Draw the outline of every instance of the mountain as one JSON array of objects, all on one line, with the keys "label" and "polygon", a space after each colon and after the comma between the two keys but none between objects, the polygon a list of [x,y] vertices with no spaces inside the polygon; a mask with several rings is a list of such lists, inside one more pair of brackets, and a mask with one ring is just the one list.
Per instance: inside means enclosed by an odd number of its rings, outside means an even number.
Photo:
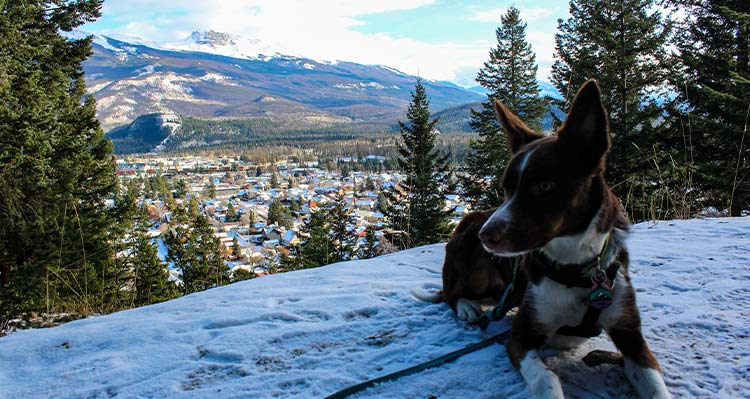
[{"label": "mountain", "polygon": [[130,124],[117,127],[108,132],[107,135],[113,142],[118,153],[123,153],[146,152],[163,147],[168,137],[177,131],[181,126],[181,118],[176,115],[154,113],[140,116]]},{"label": "mountain", "polygon": [[[561,100],[562,96],[553,84],[542,80],[537,80],[537,83],[540,90],[540,97],[550,97],[557,100]],[[490,91],[479,85],[470,87],[466,89],[483,95],[487,95]]]},{"label": "mountain", "polygon": [[556,100],[562,100],[563,97],[554,85],[548,82],[543,81],[539,80],[537,81],[540,91],[540,96],[545,97],[549,97]]},{"label": "mountain", "polygon": [[438,130],[444,133],[467,132],[471,132],[472,130],[469,124],[470,118],[470,111],[472,108],[476,110],[481,109],[481,102],[473,102],[456,106],[450,107],[435,113],[431,116],[439,118],[439,121],[437,126]]},{"label": "mountain", "polygon": [[[0,338],[0,385],[6,398],[238,398],[319,399],[359,382],[424,362],[481,340],[509,326],[511,319],[491,324],[486,332],[459,320],[448,305],[419,302],[411,294],[411,289],[440,287],[444,244],[436,244],[362,261],[353,261],[312,269],[266,276],[196,293],[164,303],[76,321],[52,328],[22,331]],[[663,370],[668,388],[675,398],[750,398],[748,370],[750,323],[749,267],[750,217],[644,223],[633,226],[628,242],[631,253],[630,271],[643,321],[643,332]],[[524,398],[529,397],[520,373],[511,365],[503,345],[493,345],[455,361],[402,379],[379,384],[355,396],[361,398]],[[546,365],[561,378],[566,397],[623,399],[637,396],[619,365],[586,366],[580,359],[592,349],[614,350],[604,334],[571,351],[543,351]]]},{"label": "mountain", "polygon": [[[369,122],[391,124],[403,116],[416,78],[386,66],[378,65],[365,65],[344,61],[328,62],[274,53],[270,47],[260,42],[213,31],[195,32],[182,42],[155,44],[136,39],[120,40],[104,36],[94,36],[93,55],[83,64],[89,91],[97,100],[99,118],[105,130],[130,123],[141,115],[154,113],[173,114],[205,118],[266,116],[275,120],[300,116],[346,120],[354,123]],[[424,81],[433,109],[437,110],[482,99],[481,95],[444,82]]]}]

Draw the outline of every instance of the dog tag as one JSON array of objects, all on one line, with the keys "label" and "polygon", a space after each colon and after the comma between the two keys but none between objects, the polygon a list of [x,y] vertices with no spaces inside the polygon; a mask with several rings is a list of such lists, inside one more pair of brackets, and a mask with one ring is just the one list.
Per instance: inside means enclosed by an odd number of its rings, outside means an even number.
[{"label": "dog tag", "polygon": [[599,310],[603,310],[607,308],[612,304],[612,300],[613,294],[610,288],[605,284],[596,283],[592,288],[588,298],[590,306],[594,308]]},{"label": "dog tag", "polygon": [[600,310],[608,308],[612,303],[613,292],[612,291],[612,286],[608,283],[606,274],[599,268],[592,277],[593,284],[588,297],[589,305],[594,308]]}]

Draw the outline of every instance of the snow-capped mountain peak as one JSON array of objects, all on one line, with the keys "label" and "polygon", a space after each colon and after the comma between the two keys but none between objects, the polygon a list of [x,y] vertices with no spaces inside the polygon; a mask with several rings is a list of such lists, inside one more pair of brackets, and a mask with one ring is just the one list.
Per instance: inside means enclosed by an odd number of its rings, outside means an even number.
[{"label": "snow-capped mountain peak", "polygon": [[235,45],[234,38],[230,34],[221,32],[217,32],[213,30],[201,32],[197,31],[192,32],[188,39],[192,41],[197,44],[205,44],[210,45],[216,47],[216,46]]},{"label": "snow-capped mountain peak", "polygon": [[208,31],[194,31],[186,38],[180,41],[163,43],[158,46],[162,49],[201,52],[239,58],[261,59],[265,56],[271,56],[277,54],[270,45],[258,39],[234,35],[227,33],[210,30]]}]

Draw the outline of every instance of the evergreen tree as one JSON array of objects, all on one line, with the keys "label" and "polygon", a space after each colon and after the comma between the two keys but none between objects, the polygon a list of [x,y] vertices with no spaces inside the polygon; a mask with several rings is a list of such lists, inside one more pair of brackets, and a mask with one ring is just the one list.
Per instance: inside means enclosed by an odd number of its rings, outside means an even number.
[{"label": "evergreen tree", "polygon": [[366,178],[364,186],[365,190],[369,191],[373,191],[376,190],[376,187],[374,182],[369,175]]},{"label": "evergreen tree", "polygon": [[378,193],[377,202],[377,210],[385,215],[388,211],[389,205],[386,197],[383,193],[382,191]]},{"label": "evergreen tree", "polygon": [[339,196],[334,201],[334,205],[330,209],[328,218],[330,221],[330,237],[332,248],[328,263],[334,263],[346,260],[352,259],[354,255],[354,246],[356,242],[356,236],[349,230],[349,226],[354,224],[349,210],[343,197]]},{"label": "evergreen tree", "polygon": [[288,211],[278,199],[273,199],[269,205],[268,217],[267,224],[269,225],[273,224],[282,225],[284,224],[284,220],[288,218],[287,213]]},{"label": "evergreen tree", "polygon": [[672,4],[688,14],[688,18],[680,24],[675,43],[679,51],[677,56],[682,66],[682,74],[671,75],[674,91],[679,93],[677,113],[683,118],[675,120],[674,130],[684,132],[688,140],[675,140],[674,145],[684,148],[684,163],[695,165],[696,169],[692,176],[706,199],[707,204],[722,209],[728,209],[731,215],[738,216],[742,210],[750,209],[750,137],[747,132],[750,108],[750,2],[743,0],[672,0]]},{"label": "evergreen tree", "polygon": [[115,194],[116,222],[111,228],[109,233],[112,238],[115,251],[115,255],[112,263],[103,266],[99,272],[101,280],[99,289],[102,305],[100,311],[109,312],[132,306],[134,295],[134,266],[137,261],[137,244],[136,239],[138,226],[136,222],[143,212],[144,208],[138,209],[137,198],[140,191],[139,187],[132,183],[126,184],[125,190]]},{"label": "evergreen tree", "polygon": [[137,228],[134,235],[134,246],[133,279],[134,285],[133,306],[143,306],[168,300],[177,296],[177,288],[175,284],[169,280],[169,273],[165,264],[162,263],[158,257],[156,248],[148,234],[148,216],[142,213],[139,218]]},{"label": "evergreen tree", "polygon": [[209,184],[204,188],[204,196],[208,199],[212,199],[216,197],[216,187],[212,179]]},{"label": "evergreen tree", "polygon": [[359,252],[359,259],[367,259],[375,257],[379,255],[378,240],[377,240],[374,228],[371,226],[366,227],[366,233],[363,244]]},{"label": "evergreen tree", "polygon": [[231,281],[231,282],[235,282],[252,279],[258,276],[253,272],[243,268],[237,268],[232,272]]},{"label": "evergreen tree", "polygon": [[288,248],[289,252],[288,254],[282,253],[277,266],[274,261],[269,264],[269,273],[276,273],[281,267],[285,271],[289,271],[300,270],[305,268],[304,260],[300,254],[302,249],[298,245]]},{"label": "evergreen tree", "polygon": [[[648,185],[655,180],[654,151],[659,152],[654,126],[663,115],[654,98],[673,69],[668,61],[665,45],[672,29],[670,22],[663,20],[660,11],[653,11],[656,5],[655,0],[617,0],[604,2],[597,0],[571,0],[570,5],[571,17],[567,20],[558,20],[558,32],[555,37],[556,47],[555,62],[552,68],[552,81],[565,99],[559,104],[564,110],[568,108],[578,88],[586,79],[596,78],[601,85],[604,104],[609,113],[612,149],[608,155],[606,177],[634,217],[645,213]],[[636,192],[646,193],[639,198],[631,197]]]},{"label": "evergreen tree", "polygon": [[429,103],[425,89],[418,78],[407,112],[408,123],[399,122],[402,141],[399,145],[399,165],[406,175],[405,181],[401,182],[399,188],[390,192],[394,206],[389,209],[388,214],[393,229],[404,234],[398,244],[402,249],[437,242],[446,238],[451,231],[450,220],[451,211],[444,209],[445,202],[444,195],[455,188],[448,185],[449,170],[447,161],[449,155],[441,155],[435,148],[436,129],[437,119],[430,119]]},{"label": "evergreen tree", "polygon": [[297,255],[299,264],[302,268],[308,268],[322,266],[332,263],[333,256],[333,246],[330,237],[330,226],[329,213],[321,209],[310,213],[309,220],[301,229],[301,235],[306,238],[305,242],[301,245]]},{"label": "evergreen tree", "polygon": [[289,209],[292,212],[299,212],[301,209],[301,203],[300,199],[296,198],[293,198],[291,201]]},{"label": "evergreen tree", "polygon": [[182,273],[183,291],[187,294],[226,284],[229,279],[229,271],[222,258],[219,247],[219,243],[205,216],[199,214],[192,222],[192,227],[187,227],[182,223],[186,218],[183,211],[178,211],[177,219],[178,223],[174,230],[167,233],[165,240],[169,250],[168,258]]},{"label": "evergreen tree", "polygon": [[279,188],[279,183],[277,174],[274,172],[272,175],[270,183],[271,187],[272,188],[274,189]]},{"label": "evergreen tree", "polygon": [[240,218],[241,223],[244,225],[248,225],[253,224],[257,221],[257,217],[256,213],[252,210],[251,209],[247,209],[245,213],[244,212]]},{"label": "evergreen tree", "polygon": [[519,10],[512,6],[501,18],[501,24],[496,31],[497,46],[490,50],[489,60],[484,63],[477,76],[477,82],[488,91],[487,100],[482,102],[480,110],[471,110],[470,126],[479,138],[470,142],[471,151],[466,158],[466,175],[462,176],[461,181],[464,196],[475,208],[484,209],[499,205],[502,201],[501,181],[509,155],[506,148],[505,139],[495,115],[494,106],[495,99],[500,100],[531,127],[537,129],[541,128],[541,121],[548,108],[548,100],[541,98],[536,76],[538,67],[535,60],[535,55],[526,39],[526,23],[521,20]]},{"label": "evergreen tree", "polygon": [[174,191],[173,195],[175,199],[181,199],[185,198],[188,191],[187,182],[186,184],[185,180],[180,178],[176,182],[174,186]]},{"label": "evergreen tree", "polygon": [[226,218],[226,222],[234,222],[239,220],[239,218],[236,210],[232,201],[228,201],[227,203]]},{"label": "evergreen tree", "polygon": [[66,311],[84,313],[107,310],[103,288],[107,283],[107,271],[114,267],[113,242],[120,239],[111,233],[118,209],[104,207],[104,200],[114,198],[117,184],[111,142],[105,138],[96,116],[95,98],[87,95],[81,64],[91,53],[91,37],[71,41],[60,35],[100,16],[101,0],[55,1],[4,1],[0,7],[0,158],[0,265],[0,319],[13,318],[29,311],[47,312]]},{"label": "evergreen tree", "polygon": [[239,258],[242,254],[241,252],[241,248],[239,244],[238,238],[236,236],[233,238],[232,251],[234,256]]},{"label": "evergreen tree", "polygon": [[219,247],[219,241],[215,236],[213,230],[208,223],[208,219],[200,214],[193,222],[192,230],[188,244],[193,255],[192,262],[183,270],[183,281],[186,293],[201,291],[210,288],[226,284],[229,279],[229,271],[222,258]]},{"label": "evergreen tree", "polygon": [[200,205],[195,197],[191,197],[187,204],[187,207],[183,209],[188,220],[193,220],[197,218],[201,212],[201,208]]}]

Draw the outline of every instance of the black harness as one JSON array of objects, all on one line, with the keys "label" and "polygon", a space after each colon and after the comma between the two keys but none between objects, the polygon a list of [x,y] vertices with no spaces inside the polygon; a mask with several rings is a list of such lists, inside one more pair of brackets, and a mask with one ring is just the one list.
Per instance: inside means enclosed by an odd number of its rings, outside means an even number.
[{"label": "black harness", "polygon": [[576,326],[564,326],[557,330],[557,334],[568,336],[574,336],[588,338],[600,335],[602,330],[598,323],[601,312],[611,305],[615,279],[621,264],[616,260],[609,264],[606,269],[602,268],[601,261],[602,256],[611,250],[612,242],[608,237],[603,249],[597,257],[583,264],[560,264],[550,259],[540,251],[534,251],[530,254],[534,262],[541,266],[544,276],[556,282],[569,288],[577,287],[590,289],[590,293],[584,300],[588,306],[581,323]]}]

